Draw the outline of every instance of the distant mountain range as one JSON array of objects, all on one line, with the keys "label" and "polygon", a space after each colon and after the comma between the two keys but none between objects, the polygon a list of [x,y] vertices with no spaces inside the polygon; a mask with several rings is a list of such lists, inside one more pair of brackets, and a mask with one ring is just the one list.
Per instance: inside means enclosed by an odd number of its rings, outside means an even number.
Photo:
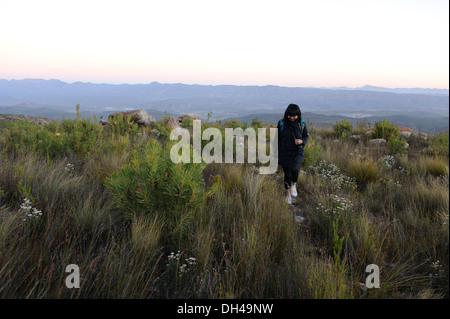
[{"label": "distant mountain range", "polygon": [[342,87],[336,87],[324,88],[322,89],[345,90],[360,90],[367,91],[388,92],[402,94],[417,94],[440,95],[449,95],[449,89],[442,89],[420,88],[395,88],[393,89],[389,88],[379,87],[368,85],[364,85],[366,86],[354,88]]},{"label": "distant mountain range", "polygon": [[422,118],[448,119],[449,111],[449,90],[415,88],[411,89],[392,89],[369,86],[357,88],[297,88],[274,86],[255,86],[164,84],[156,82],[145,84],[98,84],[82,82],[68,83],[56,80],[28,79],[20,80],[0,80],[0,113],[18,113],[58,118],[75,116],[75,105],[80,103],[83,116],[106,116],[114,111],[141,108],[146,109],[156,118],[160,118],[165,114],[175,114],[193,113],[204,119],[212,111],[212,120],[220,119],[253,117],[274,114],[282,114],[289,103],[299,104],[304,113],[312,113],[322,116],[334,118],[339,117],[351,118],[390,117],[417,119]]}]

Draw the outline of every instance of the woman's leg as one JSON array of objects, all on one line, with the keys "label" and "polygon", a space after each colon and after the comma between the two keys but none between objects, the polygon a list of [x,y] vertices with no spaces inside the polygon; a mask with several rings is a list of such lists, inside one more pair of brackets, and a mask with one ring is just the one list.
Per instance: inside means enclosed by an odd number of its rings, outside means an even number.
[{"label": "woman's leg", "polygon": [[285,195],[286,197],[290,197],[291,195],[291,189],[292,177],[291,168],[286,166],[281,166],[283,167],[284,175],[284,179]]},{"label": "woman's leg", "polygon": [[296,182],[297,184],[299,173],[300,163],[296,163],[291,169],[291,188],[290,186],[292,196],[296,197],[297,195]]},{"label": "woman's leg", "polygon": [[300,163],[297,163],[292,167],[291,172],[291,179],[292,184],[296,184],[298,180],[299,173],[300,167]]},{"label": "woman's leg", "polygon": [[281,166],[283,167],[284,175],[284,186],[286,190],[290,190],[291,185],[292,181],[292,171],[291,167],[285,166]]}]

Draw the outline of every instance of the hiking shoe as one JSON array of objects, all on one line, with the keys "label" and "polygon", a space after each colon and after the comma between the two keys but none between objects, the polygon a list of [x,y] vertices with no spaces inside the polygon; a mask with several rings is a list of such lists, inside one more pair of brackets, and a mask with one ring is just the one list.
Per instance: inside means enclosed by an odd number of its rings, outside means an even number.
[{"label": "hiking shoe", "polygon": [[293,197],[297,197],[298,195],[296,188],[295,184],[294,186],[293,184],[291,187],[291,196]]},{"label": "hiking shoe", "polygon": [[290,206],[292,203],[292,199],[291,195],[287,195],[289,196],[286,196],[286,201]]}]

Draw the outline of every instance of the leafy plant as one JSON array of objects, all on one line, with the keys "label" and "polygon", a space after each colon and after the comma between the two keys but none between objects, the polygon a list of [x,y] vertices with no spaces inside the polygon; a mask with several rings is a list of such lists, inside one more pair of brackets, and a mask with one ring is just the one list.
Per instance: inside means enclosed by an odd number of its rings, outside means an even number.
[{"label": "leafy plant", "polygon": [[180,127],[185,128],[191,131],[193,130],[193,118],[192,118],[188,116],[184,116],[183,115],[182,120],[180,124]]},{"label": "leafy plant", "polygon": [[398,124],[394,124],[389,121],[385,119],[380,121],[376,121],[374,125],[372,137],[375,138],[382,138],[389,142],[390,141],[395,138],[399,136]]},{"label": "leafy plant", "polygon": [[449,154],[449,132],[440,132],[440,133],[433,135],[430,139],[430,144],[436,155],[439,155],[447,158],[448,160]]},{"label": "leafy plant", "polygon": [[263,127],[263,123],[260,121],[258,117],[257,117],[253,119],[252,118],[251,127],[257,128],[261,128]]},{"label": "leafy plant", "polygon": [[343,121],[337,122],[336,120],[336,124],[333,127],[333,129],[337,136],[340,137],[345,138],[349,136],[350,135],[353,128],[352,124],[347,120],[345,119],[341,120]]},{"label": "leafy plant", "polygon": [[225,128],[233,128],[233,129],[237,128],[241,128],[244,130],[249,127],[247,122],[242,122],[238,120],[233,118],[225,122],[224,125]]},{"label": "leafy plant", "polygon": [[388,149],[391,154],[396,154],[400,152],[405,149],[406,141],[401,137],[397,136],[393,136],[387,143],[387,145]]},{"label": "leafy plant", "polygon": [[302,165],[305,169],[309,167],[311,165],[319,160],[322,149],[319,143],[318,143],[310,136],[308,140],[308,142],[305,147],[304,154],[304,159]]},{"label": "leafy plant", "polygon": [[124,117],[122,113],[118,113],[118,114],[113,116],[109,119],[108,124],[106,127],[106,131],[111,134],[114,134],[115,136],[122,135],[133,135],[137,133],[138,131],[138,124],[135,123],[131,121],[131,116]]},{"label": "leafy plant", "polygon": [[67,136],[67,147],[74,151],[78,154],[85,155],[94,149],[97,141],[102,130],[102,125],[97,122],[95,115],[93,119],[84,117],[80,119],[79,104],[76,106],[77,110],[77,115],[75,120],[69,119],[63,120],[61,124],[63,129]]},{"label": "leafy plant", "polygon": [[156,140],[151,140],[143,145],[141,149],[133,151],[131,159],[128,164],[124,165],[121,170],[106,179],[106,185],[113,195],[116,205],[121,208],[128,217],[141,214],[152,216],[158,216],[164,220],[166,227],[173,235],[183,233],[196,210],[200,208],[214,191],[215,187],[205,190],[202,175],[203,164],[190,163],[173,163],[170,158],[170,144],[163,148]]}]

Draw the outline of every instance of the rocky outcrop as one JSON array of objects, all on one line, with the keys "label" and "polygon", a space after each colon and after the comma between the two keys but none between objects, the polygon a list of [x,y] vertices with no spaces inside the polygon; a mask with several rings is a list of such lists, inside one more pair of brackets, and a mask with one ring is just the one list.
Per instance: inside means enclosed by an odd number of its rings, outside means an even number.
[{"label": "rocky outcrop", "polygon": [[403,138],[409,139],[412,133],[412,130],[410,128],[404,127],[398,127],[399,132],[400,136],[405,137]]},{"label": "rocky outcrop", "polygon": [[419,132],[418,137],[424,140],[427,140],[428,138],[428,134],[426,133],[420,133]]},{"label": "rocky outcrop", "polygon": [[193,120],[197,120],[199,118],[193,114],[186,114],[176,117],[169,117],[167,121],[167,125],[173,128],[179,127],[185,118],[189,118]]},{"label": "rocky outcrop", "polygon": [[198,120],[197,116],[191,113],[183,115],[182,115],[178,117],[177,118],[180,123],[182,122],[185,117],[186,119],[186,117],[191,119],[194,120]]},{"label": "rocky outcrop", "polygon": [[408,137],[409,139],[412,133],[411,131],[400,131],[399,135],[400,133],[400,137],[401,136],[408,139]]},{"label": "rocky outcrop", "polygon": [[173,117],[169,117],[167,120],[167,125],[172,128],[175,128],[180,126],[180,120],[179,122],[178,118]]},{"label": "rocky outcrop", "polygon": [[150,126],[155,120],[148,112],[142,109],[137,110],[127,111],[122,112],[118,112],[110,114],[108,118],[110,119],[117,115],[122,114],[124,118],[129,117],[131,116],[130,121],[136,123],[140,126]]}]

